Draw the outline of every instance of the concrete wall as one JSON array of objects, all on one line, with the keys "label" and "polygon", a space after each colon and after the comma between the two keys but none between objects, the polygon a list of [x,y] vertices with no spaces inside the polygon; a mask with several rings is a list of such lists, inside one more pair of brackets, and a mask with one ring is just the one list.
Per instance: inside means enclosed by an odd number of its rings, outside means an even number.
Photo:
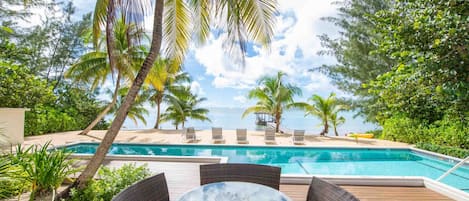
[{"label": "concrete wall", "polygon": [[24,119],[25,111],[27,111],[30,109],[18,108],[0,108],[0,134],[2,135],[0,138],[5,140],[0,140],[0,145],[21,144],[24,140]]}]

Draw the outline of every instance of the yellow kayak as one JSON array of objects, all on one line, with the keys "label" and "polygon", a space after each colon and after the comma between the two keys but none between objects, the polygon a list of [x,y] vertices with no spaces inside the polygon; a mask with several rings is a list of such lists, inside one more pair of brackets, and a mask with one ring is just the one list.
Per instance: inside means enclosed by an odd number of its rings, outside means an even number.
[{"label": "yellow kayak", "polygon": [[354,133],[352,134],[347,134],[348,137],[352,137],[365,138],[373,138],[374,136],[374,134],[362,133]]}]

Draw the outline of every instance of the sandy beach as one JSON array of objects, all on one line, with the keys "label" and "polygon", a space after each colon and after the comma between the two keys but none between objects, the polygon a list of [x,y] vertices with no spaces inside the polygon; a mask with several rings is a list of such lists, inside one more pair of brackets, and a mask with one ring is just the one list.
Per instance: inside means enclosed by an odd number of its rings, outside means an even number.
[{"label": "sandy beach", "polygon": [[[186,144],[181,134],[183,130],[166,130],[148,129],[146,130],[142,130],[120,131],[114,142],[127,143],[144,143],[167,144]],[[330,136],[321,136],[305,135],[305,145],[296,145],[300,146],[378,146],[403,147],[410,146],[409,144],[384,140],[372,139],[358,139],[358,143],[354,138],[339,136],[340,137]],[[78,135],[79,131],[74,131],[49,134],[38,136],[33,136],[25,137],[24,145],[39,144],[43,144],[48,141],[51,141],[53,145],[57,146],[62,145],[79,142],[99,142],[103,137],[106,131],[104,130],[91,131],[88,135]],[[264,140],[264,131],[252,131],[248,130],[247,137],[250,145],[265,145]],[[196,142],[190,144],[213,144],[211,130],[196,130],[196,135],[199,140]],[[291,134],[284,134],[276,133],[276,145],[288,146],[293,144]],[[223,135],[225,140],[225,144],[237,144],[236,139],[236,130],[223,130]]]}]

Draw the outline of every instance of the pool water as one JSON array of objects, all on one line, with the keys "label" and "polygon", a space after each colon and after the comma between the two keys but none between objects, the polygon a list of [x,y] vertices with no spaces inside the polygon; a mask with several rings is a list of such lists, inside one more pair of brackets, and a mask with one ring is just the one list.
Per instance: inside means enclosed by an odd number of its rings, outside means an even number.
[{"label": "pool water", "polygon": [[[152,145],[130,144],[113,144],[109,151],[109,154],[129,155],[150,155],[173,156],[219,156],[228,157],[228,162],[235,163],[249,163],[270,165],[281,167],[284,174],[341,175],[380,176],[424,176],[432,179],[436,179],[456,164],[446,160],[442,160],[415,152],[409,149],[378,149],[356,148],[318,148],[296,147],[274,147],[240,146],[192,145]],[[469,166],[462,166],[441,181],[444,183],[469,193]],[[82,154],[92,154],[96,151],[98,144],[94,143],[82,143],[68,146],[65,149]]]}]

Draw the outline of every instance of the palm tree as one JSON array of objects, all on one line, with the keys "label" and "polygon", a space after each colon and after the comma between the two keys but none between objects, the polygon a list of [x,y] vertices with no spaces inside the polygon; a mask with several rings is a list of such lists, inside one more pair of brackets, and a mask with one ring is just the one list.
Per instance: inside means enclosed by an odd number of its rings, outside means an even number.
[{"label": "palm tree", "polygon": [[[124,121],[127,113],[136,97],[147,75],[156,59],[160,54],[161,43],[164,38],[166,46],[165,51],[166,57],[174,60],[173,65],[179,66],[183,60],[188,48],[189,41],[194,38],[199,44],[203,44],[207,39],[210,33],[211,19],[216,19],[220,28],[227,31],[226,43],[232,46],[238,45],[243,58],[246,51],[246,41],[251,40],[260,43],[266,48],[274,35],[274,23],[277,5],[275,0],[258,0],[236,1],[220,0],[216,1],[200,0],[185,1],[181,0],[155,0],[153,26],[150,50],[131,86],[130,90],[118,111],[116,116],[92,158],[77,180],[58,197],[68,197],[71,188],[76,186],[82,190],[91,178],[95,175]],[[129,15],[128,20],[141,19],[149,4],[150,0],[120,0],[120,5],[116,6],[116,0],[97,0],[94,15],[94,30],[99,30],[102,25],[106,26],[107,49],[111,68],[113,67],[115,57],[112,53],[114,49],[112,30],[114,20],[117,13]],[[130,14],[139,14],[139,18],[132,18]],[[120,12],[115,12],[116,8],[120,8]],[[100,31],[94,31],[95,36]],[[163,13],[164,17],[164,31],[163,28]],[[236,48],[228,48],[232,50]]]},{"label": "palm tree", "polygon": [[[336,97],[335,93],[331,93],[327,99],[323,99],[322,97],[318,95],[314,95],[310,98],[307,100],[312,101],[312,103],[303,108],[306,110],[306,116],[311,115],[316,116],[320,118],[324,127],[323,131],[319,134],[322,136],[328,134],[329,128],[329,121],[331,120],[331,116],[337,116],[337,113],[344,110],[348,109],[347,105],[340,104],[336,98]],[[336,134],[337,136],[337,131]]]},{"label": "palm tree", "polygon": [[[144,116],[149,114],[148,110],[144,107],[144,103],[148,100],[149,94],[144,91],[142,91],[137,97],[135,101],[129,111],[126,117],[133,121],[134,125],[138,125],[138,120],[140,120],[145,126],[147,123],[145,118],[146,117]],[[118,98],[116,103],[112,109],[108,112],[114,115],[115,116],[118,109],[123,102],[123,99],[128,92],[129,88],[128,87],[124,87],[119,90],[118,95],[119,93],[119,98]]]},{"label": "palm tree", "polygon": [[340,124],[341,125],[345,123],[345,118],[343,116],[337,117],[337,113],[335,113],[331,115],[330,118],[332,126],[333,126],[335,135],[338,136],[337,128]]},{"label": "palm tree", "polygon": [[152,95],[150,97],[151,102],[150,102],[152,106],[156,106],[157,108],[156,122],[154,128],[157,129],[159,128],[161,114],[161,105],[164,101],[167,102],[171,99],[175,99],[174,94],[180,93],[185,88],[179,85],[185,83],[192,81],[187,73],[183,72],[182,73],[180,67],[176,68],[167,60],[160,59],[155,62],[153,69],[152,67],[147,78],[145,81],[146,84],[151,86],[151,90],[149,90]]},{"label": "palm tree", "polygon": [[184,129],[185,123],[188,119],[194,119],[204,121],[210,121],[210,119],[206,116],[209,110],[204,108],[199,108],[198,105],[202,102],[206,100],[206,98],[200,98],[196,95],[191,93],[189,87],[185,87],[184,91],[183,93],[179,93],[174,97],[176,98],[169,101],[170,105],[167,108],[165,112],[161,116],[161,122],[165,122],[172,121],[177,130],[180,123]]},{"label": "palm tree", "polygon": [[115,69],[110,68],[107,53],[103,51],[100,45],[96,46],[96,50],[85,54],[66,72],[65,76],[76,82],[83,82],[91,84],[91,89],[95,90],[98,85],[102,85],[111,74],[115,78],[114,91],[112,96],[112,100],[83,131],[78,134],[84,135],[88,134],[104,117],[115,105],[118,99],[118,93],[122,81],[130,82],[135,76],[135,72],[140,66],[143,60],[142,55],[141,46],[133,45],[131,41],[141,37],[142,33],[138,30],[134,24],[126,25],[122,19],[117,22],[114,30],[115,42],[115,49],[114,53],[117,57],[115,64]]},{"label": "palm tree", "polygon": [[280,125],[283,112],[285,109],[294,108],[292,107],[302,108],[307,103],[294,102],[293,97],[296,95],[301,95],[301,90],[300,88],[290,84],[285,84],[282,79],[285,74],[281,72],[277,72],[277,76],[272,77],[266,76],[262,78],[258,81],[259,86],[249,92],[248,98],[253,99],[259,99],[255,106],[250,107],[246,109],[242,115],[243,119],[247,115],[254,112],[260,112],[267,113],[275,117],[276,124],[276,132],[279,132]]}]

